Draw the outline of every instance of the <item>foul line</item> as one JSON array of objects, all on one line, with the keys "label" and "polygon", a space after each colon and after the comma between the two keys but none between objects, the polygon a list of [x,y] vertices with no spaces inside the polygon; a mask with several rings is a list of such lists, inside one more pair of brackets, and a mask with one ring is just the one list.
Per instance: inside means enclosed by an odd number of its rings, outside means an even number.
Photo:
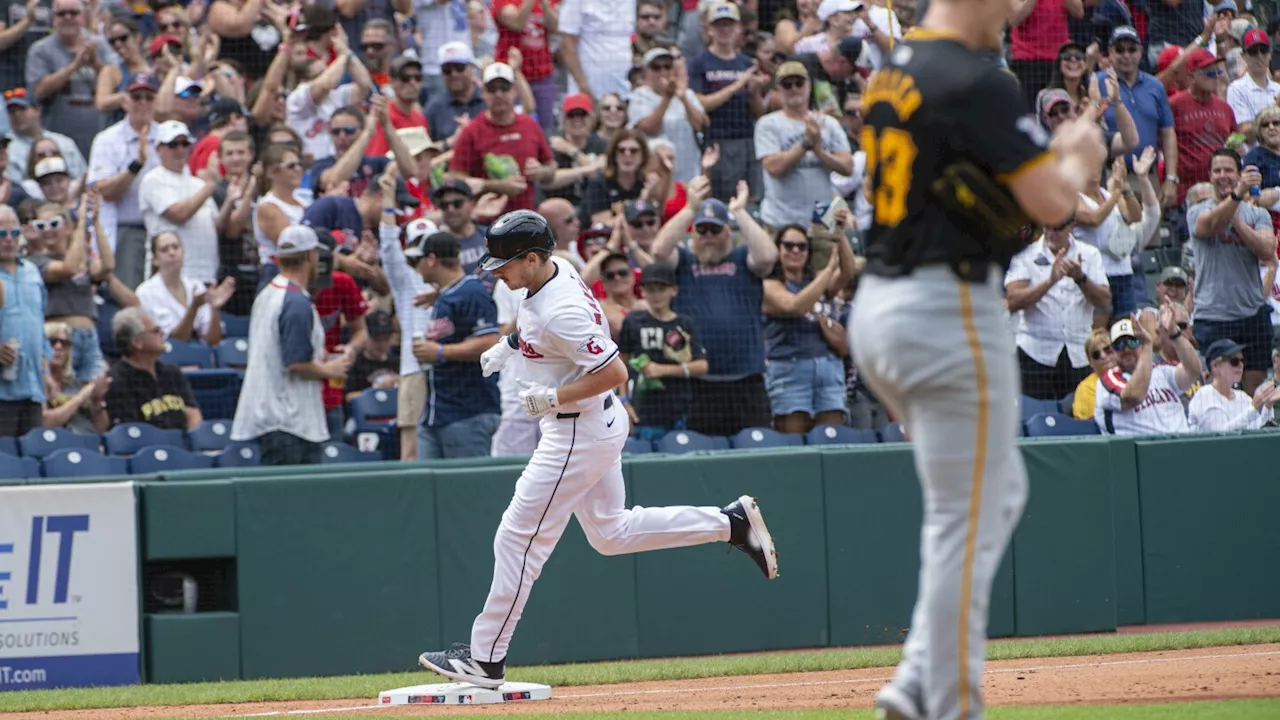
[{"label": "foul line", "polygon": [[[1280,651],[1260,651],[1235,653],[1093,662],[990,669],[984,670],[983,675],[1037,672],[1039,671],[1134,665],[1230,658],[1259,657],[1280,655]],[[688,689],[699,691],[710,691],[753,690],[888,682],[893,677],[883,677],[759,684],[745,684],[697,687]],[[249,714],[220,716],[229,718],[271,717],[333,713],[383,708],[402,707],[383,704],[268,712]],[[670,688],[660,689],[560,695],[553,695],[552,700],[568,700],[610,697],[670,694],[685,691]],[[838,672],[844,670],[836,669],[815,672]]]}]

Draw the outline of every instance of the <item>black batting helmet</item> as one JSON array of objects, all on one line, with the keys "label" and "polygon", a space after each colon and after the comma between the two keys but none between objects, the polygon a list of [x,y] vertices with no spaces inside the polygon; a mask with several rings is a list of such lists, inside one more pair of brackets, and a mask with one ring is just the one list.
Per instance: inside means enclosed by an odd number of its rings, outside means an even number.
[{"label": "black batting helmet", "polygon": [[494,271],[512,260],[534,251],[550,253],[555,249],[555,238],[545,218],[532,210],[518,210],[506,214],[497,219],[486,231],[486,255],[481,259],[480,267],[486,271]]}]

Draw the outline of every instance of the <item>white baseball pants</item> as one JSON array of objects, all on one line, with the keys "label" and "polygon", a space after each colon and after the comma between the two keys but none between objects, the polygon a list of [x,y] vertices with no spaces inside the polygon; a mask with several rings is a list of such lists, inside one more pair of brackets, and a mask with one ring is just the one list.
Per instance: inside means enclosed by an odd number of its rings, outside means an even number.
[{"label": "white baseball pants", "polygon": [[893,685],[921,703],[929,720],[970,720],[982,716],[981,684],[992,582],[1027,498],[1027,478],[1017,445],[1019,370],[1000,291],[1003,273],[993,267],[987,284],[962,283],[949,268],[930,265],[901,278],[862,277],[849,327],[856,330],[855,363],[875,394],[901,417],[909,432],[924,502],[918,595],[904,651]]},{"label": "white baseball pants", "polygon": [[716,507],[626,508],[621,454],[629,429],[629,420],[621,404],[610,394],[599,400],[600,407],[567,416],[552,414],[540,419],[541,437],[530,461],[516,484],[513,499],[504,513],[494,541],[495,563],[492,584],[483,610],[472,625],[471,650],[473,659],[489,662],[503,660],[533,584],[563,533],[571,515],[575,515],[592,547],[605,556],[728,541],[731,532],[728,518]]}]

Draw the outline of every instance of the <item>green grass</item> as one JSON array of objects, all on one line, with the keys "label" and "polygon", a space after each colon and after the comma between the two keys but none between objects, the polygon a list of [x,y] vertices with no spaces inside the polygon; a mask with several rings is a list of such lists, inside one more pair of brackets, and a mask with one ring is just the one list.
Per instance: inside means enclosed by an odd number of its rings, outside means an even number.
[{"label": "green grass", "polygon": [[[435,676],[422,671],[333,677],[235,681],[207,683],[25,691],[0,693],[0,712],[162,705],[179,705],[245,702],[374,698],[385,689],[432,682]],[[508,677],[512,681],[537,682],[559,687],[715,677],[885,667],[897,664],[901,654],[897,646],[651,660],[509,668]],[[1267,627],[1128,635],[1100,635],[997,641],[988,646],[988,659],[996,660],[1110,654],[1280,642],[1280,627]]]},{"label": "green grass", "polygon": [[[988,709],[987,716],[995,720],[1094,720],[1099,717],[1115,720],[1268,720],[1280,716],[1280,699],[1242,700],[1140,705],[1109,705],[1104,708],[1094,705],[1002,707]],[[823,710],[766,711],[666,712],[585,713],[520,715],[521,720],[683,720],[768,720],[869,720],[874,716],[870,710]],[[364,720],[398,720],[404,716],[373,716],[362,714],[325,713],[323,717],[358,717]]]}]

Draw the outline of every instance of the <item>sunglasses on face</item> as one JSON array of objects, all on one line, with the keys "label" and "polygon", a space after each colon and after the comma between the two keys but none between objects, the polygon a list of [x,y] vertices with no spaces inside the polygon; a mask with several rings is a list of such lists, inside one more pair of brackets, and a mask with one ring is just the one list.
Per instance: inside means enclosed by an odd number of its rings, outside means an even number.
[{"label": "sunglasses on face", "polygon": [[108,38],[109,43],[112,47],[123,44],[131,37],[127,34],[112,36]]},{"label": "sunglasses on face", "polygon": [[375,52],[383,50],[387,45],[387,43],[379,42],[368,42],[361,44],[361,48],[366,51],[375,51]]},{"label": "sunglasses on face", "polygon": [[461,64],[447,64],[442,66],[442,73],[445,75],[459,74],[464,73],[467,69],[469,65]]},{"label": "sunglasses on face", "polygon": [[1060,59],[1064,61],[1082,61],[1085,59],[1085,55],[1083,53],[1075,52],[1068,52],[1061,55]]},{"label": "sunglasses on face", "polygon": [[638,146],[618,146],[616,149],[616,155],[638,155],[641,151]]},{"label": "sunglasses on face", "polygon": [[670,70],[674,67],[672,62],[656,62],[649,65],[649,69],[656,72],[661,72]]},{"label": "sunglasses on face", "polygon": [[578,110],[574,110],[566,114],[566,119],[571,119],[578,120],[585,119],[588,115],[587,111]]},{"label": "sunglasses on face", "polygon": [[803,251],[807,252],[809,247],[807,242],[784,241],[780,243],[782,249],[789,251]]},{"label": "sunglasses on face", "polygon": [[1137,349],[1141,344],[1139,340],[1135,338],[1120,338],[1111,345],[1113,349],[1118,352],[1128,350]]},{"label": "sunglasses on face", "polygon": [[1258,56],[1269,54],[1271,50],[1270,47],[1264,46],[1256,46],[1245,50],[1245,55]]},{"label": "sunglasses on face", "polygon": [[31,223],[33,228],[38,231],[55,230],[62,226],[62,217],[56,217],[48,220],[35,220]]},{"label": "sunglasses on face", "polygon": [[658,223],[656,218],[648,218],[628,223],[635,228],[650,228],[657,227]]},{"label": "sunglasses on face", "polygon": [[511,91],[513,87],[512,84],[506,81],[495,81],[485,86],[487,91],[494,94],[505,93]]},{"label": "sunglasses on face", "polygon": [[359,131],[358,127],[351,126],[333,126],[330,130],[331,135],[342,135],[355,136]]},{"label": "sunglasses on face", "polygon": [[1244,360],[1242,356],[1229,357],[1231,358],[1224,357],[1218,358],[1226,363],[1230,364],[1233,368],[1237,368],[1243,365]]},{"label": "sunglasses on face", "polygon": [[438,203],[439,207],[443,210],[459,210],[463,208],[467,201],[463,199],[456,199],[454,200],[442,201]]},{"label": "sunglasses on face", "polygon": [[1112,47],[1112,52],[1118,54],[1135,54],[1140,52],[1141,47],[1135,44],[1129,43],[1127,44],[1119,45]]},{"label": "sunglasses on face", "polygon": [[1280,126],[1280,120],[1270,120],[1259,123],[1259,129],[1265,129],[1271,127]]},{"label": "sunglasses on face", "polygon": [[186,140],[180,140],[169,143],[167,143],[166,146],[172,149],[187,149],[191,147],[190,141]]},{"label": "sunglasses on face", "polygon": [[1225,74],[1225,70],[1220,68],[1214,69],[1209,69],[1201,71],[1204,77],[1214,79],[1222,76]]},{"label": "sunglasses on face", "polygon": [[304,169],[302,163],[298,161],[290,161],[292,162],[283,163],[279,166],[286,170],[295,171]]},{"label": "sunglasses on face", "polygon": [[804,86],[806,82],[803,78],[787,78],[779,82],[779,85],[784,89],[798,89]]},{"label": "sunglasses on face", "polygon": [[137,103],[153,102],[155,98],[155,93],[138,93],[136,94],[130,94],[129,97],[132,102]]},{"label": "sunglasses on face", "polygon": [[646,13],[638,16],[640,20],[653,21],[657,21],[662,19],[662,14],[654,14]]},{"label": "sunglasses on face", "polygon": [[695,232],[700,235],[713,235],[719,233],[721,228],[719,225],[709,224],[703,224],[695,226]]},{"label": "sunglasses on face", "polygon": [[1105,347],[1095,350],[1090,353],[1090,358],[1095,361],[1098,361],[1107,356],[1114,353],[1111,347]]},{"label": "sunglasses on face", "polygon": [[421,74],[410,73],[406,74],[403,74],[398,77],[401,82],[411,83],[415,82],[419,83],[422,82],[423,78]]},{"label": "sunglasses on face", "polygon": [[602,273],[602,277],[606,280],[613,280],[627,277],[633,274],[629,269],[618,269],[620,270],[610,271]]},{"label": "sunglasses on face", "polygon": [[49,341],[51,346],[55,348],[62,347],[70,347],[71,343],[69,339],[57,338],[50,338]]},{"label": "sunglasses on face", "polygon": [[77,17],[81,14],[81,10],[72,9],[67,10],[63,10],[57,11],[53,14],[59,18],[68,18]]},{"label": "sunglasses on face", "polygon": [[19,228],[8,229],[0,228],[0,239],[12,238],[16,239],[21,237],[23,231]]}]

